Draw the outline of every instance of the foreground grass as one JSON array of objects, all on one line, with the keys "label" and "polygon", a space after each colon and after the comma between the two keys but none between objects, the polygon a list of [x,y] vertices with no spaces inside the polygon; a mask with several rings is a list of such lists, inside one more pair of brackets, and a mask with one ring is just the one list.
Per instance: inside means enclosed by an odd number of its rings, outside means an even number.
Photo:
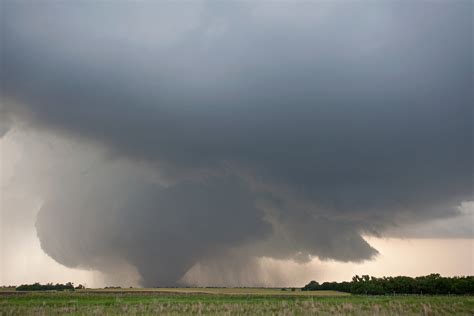
[{"label": "foreground grass", "polygon": [[118,315],[145,315],[156,314],[167,315],[190,314],[219,315],[305,315],[309,314],[328,315],[474,315],[474,298],[465,296],[329,296],[325,293],[317,293],[313,296],[291,294],[287,296],[262,294],[200,294],[196,292],[190,293],[166,293],[162,291],[113,292],[95,292],[85,291],[58,293],[30,293],[19,295],[0,295],[0,315]]}]

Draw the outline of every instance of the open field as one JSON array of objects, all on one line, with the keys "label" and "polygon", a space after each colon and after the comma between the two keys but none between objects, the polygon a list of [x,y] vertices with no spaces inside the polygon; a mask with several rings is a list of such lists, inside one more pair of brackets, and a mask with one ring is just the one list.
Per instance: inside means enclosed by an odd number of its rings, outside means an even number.
[{"label": "open field", "polygon": [[305,315],[310,314],[325,315],[474,315],[474,297],[470,296],[353,296],[342,293],[318,291],[307,293],[299,291],[294,292],[271,289],[240,288],[236,289],[209,288],[201,289],[177,289],[167,288],[165,289],[124,289],[84,290],[72,292],[45,292],[0,294],[0,315],[103,315],[146,315],[155,314],[166,315],[189,314],[220,315]]},{"label": "open field", "polygon": [[293,290],[289,289],[282,290],[281,288],[129,288],[131,289],[123,288],[116,289],[93,289],[81,290],[82,292],[95,293],[141,293],[173,294],[212,294],[216,295],[220,294],[231,295],[248,295],[281,296],[347,296],[351,294],[334,291],[301,291],[301,289],[297,289]]}]

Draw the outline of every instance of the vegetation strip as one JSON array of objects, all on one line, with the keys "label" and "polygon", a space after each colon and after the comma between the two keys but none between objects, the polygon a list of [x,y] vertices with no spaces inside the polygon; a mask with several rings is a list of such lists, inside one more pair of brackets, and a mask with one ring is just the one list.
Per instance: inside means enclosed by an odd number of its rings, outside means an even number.
[{"label": "vegetation strip", "polygon": [[474,298],[470,296],[429,296],[413,295],[367,296],[356,295],[336,296],[317,295],[317,290],[313,296],[290,296],[284,297],[273,295],[228,295],[224,294],[204,295],[188,295],[182,292],[182,295],[144,294],[139,291],[135,293],[95,293],[83,291],[73,292],[30,292],[20,296],[8,296],[0,297],[0,315],[86,315],[95,314],[118,315],[141,315],[156,314],[169,315],[176,314],[233,315],[250,314],[255,315],[278,314],[289,314],[304,315],[308,314],[393,315],[418,315],[422,314],[437,315],[472,315],[474,311]]}]

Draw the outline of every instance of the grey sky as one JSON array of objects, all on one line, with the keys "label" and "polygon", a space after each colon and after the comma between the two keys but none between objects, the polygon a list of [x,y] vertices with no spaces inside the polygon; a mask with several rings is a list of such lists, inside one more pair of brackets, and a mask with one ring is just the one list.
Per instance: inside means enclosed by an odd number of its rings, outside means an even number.
[{"label": "grey sky", "polygon": [[[86,175],[69,171],[69,180],[51,188],[38,215],[37,230],[43,249],[59,262],[69,266],[86,266],[106,270],[111,260],[124,260],[136,267],[147,285],[176,282],[195,262],[210,258],[223,258],[229,249],[240,248],[245,259],[261,256],[305,261],[313,256],[344,261],[358,261],[371,258],[377,253],[360,235],[385,235],[397,227],[464,216],[459,208],[462,202],[473,200],[472,113],[472,1],[450,1],[168,2],[86,2],[2,1],[2,115],[0,133],[5,133],[14,122],[104,148],[113,159],[124,159],[135,168],[112,173],[104,162]],[[442,236],[473,238],[472,229],[443,230]],[[152,169],[161,181],[145,176],[134,169]],[[433,230],[422,235],[436,237],[438,232]],[[400,229],[408,237],[411,229]],[[73,229],[79,221],[81,230]]]}]

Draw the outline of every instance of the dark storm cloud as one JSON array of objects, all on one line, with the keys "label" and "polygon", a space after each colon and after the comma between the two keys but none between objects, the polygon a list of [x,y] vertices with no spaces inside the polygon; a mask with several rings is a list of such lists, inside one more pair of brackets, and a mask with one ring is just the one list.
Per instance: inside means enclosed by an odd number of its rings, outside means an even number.
[{"label": "dark storm cloud", "polygon": [[185,182],[167,189],[138,179],[128,179],[129,181],[116,184],[100,181],[88,181],[89,188],[85,188],[78,183],[76,189],[83,189],[81,194],[68,190],[44,205],[38,217],[37,225],[38,235],[45,251],[59,262],[71,267],[79,266],[98,269],[105,271],[115,261],[125,261],[135,266],[142,277],[144,286],[172,285],[200,259],[220,254],[229,247],[236,247],[252,240],[264,238],[270,231],[270,226],[262,221],[263,211],[255,207],[253,195],[236,179],[194,182]]},{"label": "dark storm cloud", "polygon": [[[444,1],[273,2],[161,2],[157,3],[107,2],[2,2],[2,13],[2,111],[40,128],[102,144],[117,156],[152,164],[174,179],[175,186],[161,191],[150,184],[120,190],[123,199],[100,212],[112,220],[95,220],[94,205],[83,205],[82,200],[99,201],[105,188],[99,188],[94,199],[81,190],[70,190],[72,196],[63,201],[59,188],[39,214],[38,229],[44,250],[59,261],[70,266],[88,264],[96,252],[128,260],[137,267],[148,284],[161,281],[172,282],[202,257],[215,255],[222,249],[241,246],[247,238],[260,241],[248,254],[300,259],[312,255],[346,261],[368,259],[377,252],[360,237],[362,233],[377,234],[394,225],[457,216],[459,203],[473,199],[472,174],[472,1]],[[84,225],[92,225],[89,243],[78,246],[74,241],[82,238],[67,229],[79,216]],[[67,232],[48,228],[63,223]],[[152,266],[164,265],[154,273]],[[201,230],[204,220],[209,230]],[[195,247],[184,247],[190,240]]]}]

